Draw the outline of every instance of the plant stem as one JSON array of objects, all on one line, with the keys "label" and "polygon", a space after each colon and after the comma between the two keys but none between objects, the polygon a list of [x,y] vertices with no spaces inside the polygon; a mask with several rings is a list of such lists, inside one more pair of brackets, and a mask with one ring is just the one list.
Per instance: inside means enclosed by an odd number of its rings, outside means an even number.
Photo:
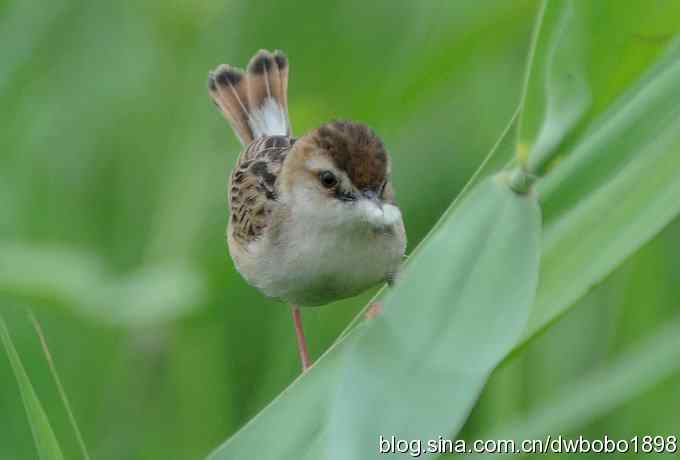
[{"label": "plant stem", "polygon": [[39,338],[43,352],[44,352],[50,371],[53,377],[64,406],[73,429],[83,456],[84,460],[91,460],[82,434],[79,429],[64,388],[58,374],[51,354],[48,347],[41,325],[31,310],[29,312],[29,317]]}]

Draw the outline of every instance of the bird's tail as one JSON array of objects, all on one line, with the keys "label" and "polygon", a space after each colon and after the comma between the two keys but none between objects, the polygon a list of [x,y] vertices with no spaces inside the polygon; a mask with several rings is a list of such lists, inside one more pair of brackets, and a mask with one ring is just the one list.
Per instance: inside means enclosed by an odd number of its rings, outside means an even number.
[{"label": "bird's tail", "polygon": [[285,55],[280,51],[269,52],[261,49],[250,61],[246,72],[228,65],[223,64],[209,74],[209,92],[211,97],[230,123],[242,144],[247,145],[259,137],[271,135],[291,135],[287,105],[288,62]]}]

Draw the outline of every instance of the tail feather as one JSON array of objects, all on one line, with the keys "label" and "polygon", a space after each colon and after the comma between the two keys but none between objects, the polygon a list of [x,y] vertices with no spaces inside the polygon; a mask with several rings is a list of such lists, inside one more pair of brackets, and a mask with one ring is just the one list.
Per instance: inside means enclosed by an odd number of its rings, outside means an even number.
[{"label": "tail feather", "polygon": [[248,94],[251,117],[251,125],[256,136],[267,135],[289,135],[288,122],[282,98],[282,88],[279,69],[273,55],[268,50],[260,50],[251,60],[248,66]]},{"label": "tail feather", "polygon": [[229,121],[241,141],[245,145],[260,137],[270,135],[290,135],[291,131],[287,109],[287,90],[288,68],[287,60],[282,52],[276,50],[273,54],[265,50],[260,50],[250,61],[245,75],[239,70],[223,64],[214,72],[210,72],[209,83],[210,95]]},{"label": "tail feather", "polygon": [[287,57],[285,55],[281,50],[275,50],[273,55],[279,75],[280,90],[281,96],[281,102],[282,110],[287,121],[289,136],[292,130],[288,113],[287,94],[289,70]]},{"label": "tail feather", "polygon": [[255,139],[254,133],[249,123],[249,111],[247,93],[247,80],[241,70],[222,64],[215,71],[209,73],[209,92],[216,105],[220,108],[224,115],[229,121],[242,144],[247,145]]}]

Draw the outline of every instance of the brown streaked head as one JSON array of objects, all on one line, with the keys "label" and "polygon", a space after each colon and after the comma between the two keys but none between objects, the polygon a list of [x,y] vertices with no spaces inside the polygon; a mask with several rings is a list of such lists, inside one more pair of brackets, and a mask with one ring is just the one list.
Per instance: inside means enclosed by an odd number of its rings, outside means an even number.
[{"label": "brown streaked head", "polygon": [[338,169],[345,172],[355,187],[362,191],[372,191],[379,193],[389,175],[389,159],[388,154],[380,138],[366,125],[349,121],[332,121],[323,125],[309,134],[310,140],[314,143],[330,157]]}]

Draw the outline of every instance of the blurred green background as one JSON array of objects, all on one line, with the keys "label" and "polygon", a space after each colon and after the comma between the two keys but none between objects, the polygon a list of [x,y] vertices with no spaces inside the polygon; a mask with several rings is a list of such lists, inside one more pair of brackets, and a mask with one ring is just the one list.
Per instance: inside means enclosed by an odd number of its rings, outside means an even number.
[{"label": "blurred green background", "polygon": [[[354,1],[295,2],[186,0],[133,2],[58,0],[49,2],[0,0],[0,309],[67,457],[78,458],[79,451],[26,311],[31,308],[40,320],[93,459],[201,459],[273,399],[299,372],[289,311],[284,305],[264,299],[238,276],[225,250],[226,178],[240,148],[230,129],[208,99],[206,88],[207,71],[224,62],[242,66],[258,48],[282,48],[292,62],[288,103],[296,135],[334,117],[367,122],[382,136],[393,157],[394,181],[412,249],[446,208],[495,143],[518,104],[537,0],[468,2]],[[680,221],[675,222],[627,261],[553,327],[497,370],[463,432],[470,439],[544,406],[586,374],[619,358],[620,352],[672,318],[680,298]],[[653,384],[626,403],[570,425],[564,435],[625,437],[680,432],[680,374]],[[0,459],[36,459],[31,433],[9,362],[0,357]],[[372,295],[370,291],[361,297],[302,312],[311,351],[317,357]],[[496,158],[499,168],[508,158]]]}]

